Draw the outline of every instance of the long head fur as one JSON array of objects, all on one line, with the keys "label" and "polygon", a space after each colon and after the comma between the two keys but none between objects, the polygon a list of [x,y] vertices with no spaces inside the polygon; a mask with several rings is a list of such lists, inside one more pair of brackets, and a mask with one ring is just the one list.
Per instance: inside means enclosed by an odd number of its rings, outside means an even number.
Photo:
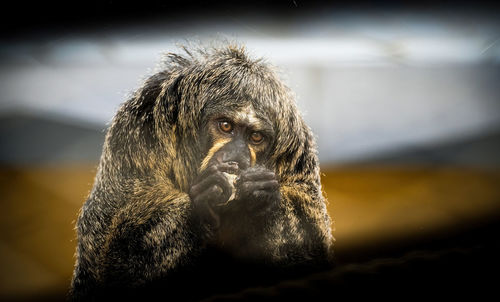
[{"label": "long head fur", "polygon": [[295,177],[312,177],[319,185],[319,174],[314,140],[297,109],[293,97],[288,88],[284,86],[272,69],[261,60],[251,60],[241,46],[229,45],[223,47],[191,50],[184,48],[184,54],[167,53],[163,70],[147,79],[142,87],[138,89],[130,100],[124,103],[115,117],[107,135],[99,174],[103,177],[116,177],[122,180],[122,184],[135,179],[147,179],[152,182],[161,181],[167,182],[185,192],[196,173],[205,154],[200,149],[200,131],[206,122],[205,118],[209,113],[229,109],[238,109],[251,105],[258,116],[272,125],[275,134],[271,154],[267,163],[284,180]]}]

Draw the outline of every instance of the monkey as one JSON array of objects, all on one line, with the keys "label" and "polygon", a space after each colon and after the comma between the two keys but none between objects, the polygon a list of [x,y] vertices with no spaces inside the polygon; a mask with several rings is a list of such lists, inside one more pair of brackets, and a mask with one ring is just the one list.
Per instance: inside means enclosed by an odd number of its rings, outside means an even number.
[{"label": "monkey", "polygon": [[[70,291],[72,300],[98,300],[107,294],[111,297],[126,292],[125,297],[134,290],[155,288],[167,297],[174,297],[168,292],[182,287],[180,295],[185,298],[192,287],[212,288],[210,284],[221,284],[222,267],[229,267],[228,283],[247,268],[262,278],[266,275],[261,269],[265,267],[288,273],[298,268],[319,267],[332,262],[333,240],[330,219],[321,187],[319,164],[315,139],[298,110],[292,92],[279,78],[273,67],[262,59],[251,59],[243,45],[225,44],[220,46],[194,48],[182,47],[183,53],[168,53],[159,71],[152,75],[121,105],[108,128],[94,183],[88,198],[81,208],[76,225],[77,237],[76,260]],[[180,280],[188,280],[190,290]]]}]

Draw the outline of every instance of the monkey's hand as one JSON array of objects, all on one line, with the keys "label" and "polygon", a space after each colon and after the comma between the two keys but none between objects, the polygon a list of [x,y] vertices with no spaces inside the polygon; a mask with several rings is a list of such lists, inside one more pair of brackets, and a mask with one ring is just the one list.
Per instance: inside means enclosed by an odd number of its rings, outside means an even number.
[{"label": "monkey's hand", "polygon": [[196,179],[194,183],[190,188],[189,195],[192,201],[194,212],[200,217],[202,221],[209,223],[216,227],[220,226],[219,216],[216,205],[218,205],[226,203],[232,194],[232,187],[223,173],[224,172],[232,174],[236,173],[238,168],[237,166],[229,163],[217,163],[204,170]]},{"label": "monkey's hand", "polygon": [[236,196],[237,201],[249,212],[258,216],[272,214],[279,204],[281,197],[279,189],[279,182],[277,177],[274,172],[262,166],[255,166],[242,171],[236,184],[237,191]]}]

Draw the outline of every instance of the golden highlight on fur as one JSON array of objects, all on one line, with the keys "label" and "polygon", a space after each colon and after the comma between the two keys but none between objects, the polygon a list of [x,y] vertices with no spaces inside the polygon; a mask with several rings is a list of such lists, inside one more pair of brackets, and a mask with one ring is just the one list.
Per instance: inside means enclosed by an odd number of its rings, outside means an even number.
[{"label": "golden highlight on fur", "polygon": [[203,160],[200,166],[200,172],[204,171],[207,167],[209,162],[213,157],[213,156],[216,152],[230,141],[230,139],[222,139],[220,140],[215,142],[213,146],[210,149],[207,155]]},{"label": "golden highlight on fur", "polygon": [[253,166],[255,165],[257,157],[256,159],[256,153],[254,149],[250,146],[247,148],[249,148],[250,154],[250,165]]}]

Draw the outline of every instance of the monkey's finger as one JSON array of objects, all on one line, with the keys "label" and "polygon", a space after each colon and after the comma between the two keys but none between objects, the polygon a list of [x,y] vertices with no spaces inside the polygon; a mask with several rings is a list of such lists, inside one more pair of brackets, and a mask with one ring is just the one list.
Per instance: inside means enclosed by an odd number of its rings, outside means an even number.
[{"label": "monkey's finger", "polygon": [[271,181],[265,181],[249,182],[245,182],[241,184],[241,189],[245,192],[252,192],[261,190],[263,191],[276,190],[280,187],[278,181],[274,180],[269,180]]},{"label": "monkey's finger", "polygon": [[196,198],[196,199],[198,202],[202,202],[206,205],[207,203],[202,201],[208,201],[215,198],[219,198],[223,194],[223,190],[220,186],[216,185],[213,185],[204,191],[199,194]]},{"label": "monkey's finger", "polygon": [[232,174],[236,174],[238,170],[238,165],[233,163],[219,163],[210,166],[201,172],[198,178],[201,182],[201,180],[206,178],[211,175],[220,172],[224,172]]},{"label": "monkey's finger", "polygon": [[226,203],[232,194],[232,188],[229,190],[223,190],[220,186],[216,185],[214,185],[214,187],[208,189],[207,192],[213,192],[211,193],[213,197],[206,200],[211,205],[220,205]]},{"label": "monkey's finger", "polygon": [[219,172],[211,175],[207,177],[191,187],[190,194],[191,196],[195,196],[199,195],[210,187],[214,185],[218,185],[223,191],[224,194],[229,194],[229,197],[232,191],[232,187],[225,176]]},{"label": "monkey's finger", "polygon": [[212,205],[222,204],[226,202],[229,198],[230,196],[230,192],[229,194],[222,189],[219,185],[215,184],[207,189],[199,195],[196,197],[196,201],[194,202],[200,203],[208,207]]},{"label": "monkey's finger", "polygon": [[257,181],[272,180],[276,180],[276,175],[274,172],[270,171],[254,171],[256,172],[251,171],[253,172],[248,172],[243,174],[239,177],[242,182],[251,181]]},{"label": "monkey's finger", "polygon": [[199,174],[197,178],[198,182],[199,182],[204,179],[205,179],[209,176],[218,172],[218,170],[217,165],[212,165],[208,167]]},{"label": "monkey's finger", "polygon": [[235,174],[238,172],[239,168],[237,163],[227,162],[229,163],[221,163],[216,165],[217,169],[221,172],[225,172],[231,174]]}]

